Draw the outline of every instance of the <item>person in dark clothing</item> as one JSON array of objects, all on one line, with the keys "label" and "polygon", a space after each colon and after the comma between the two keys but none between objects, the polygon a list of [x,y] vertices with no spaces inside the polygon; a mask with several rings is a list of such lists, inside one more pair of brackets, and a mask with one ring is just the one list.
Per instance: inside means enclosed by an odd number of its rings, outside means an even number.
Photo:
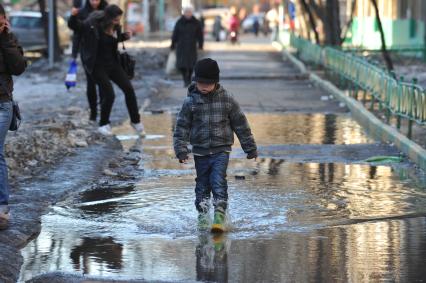
[{"label": "person in dark clothing", "polygon": [[[96,121],[97,117],[97,109],[98,101],[96,85],[91,75],[85,70],[87,86],[86,91],[88,101],[90,110],[90,121]],[[78,15],[79,20],[83,21],[87,19],[91,13],[95,11],[104,10],[108,3],[104,0],[86,0],[85,4],[83,8],[79,10]],[[81,33],[77,31],[74,31],[72,42],[72,56],[75,60],[80,52],[81,38]],[[81,2],[80,0],[76,2]]]},{"label": "person in dark clothing", "polygon": [[256,37],[258,37],[260,26],[259,19],[256,15],[254,18],[253,29],[253,31]]},{"label": "person in dark clothing", "polygon": [[191,83],[193,68],[197,60],[197,42],[199,50],[203,48],[204,38],[201,23],[193,15],[193,7],[185,7],[183,10],[183,15],[177,22],[174,28],[171,48],[172,50],[176,49],[176,66],[182,74],[185,88]]},{"label": "person in dark clothing", "polygon": [[213,28],[213,36],[218,43],[221,39],[220,37],[223,29],[222,23],[222,19],[221,16],[216,16],[214,21]]},{"label": "person in dark clothing", "polygon": [[191,143],[194,156],[196,172],[197,174],[195,191],[196,195],[195,205],[199,215],[199,228],[205,230],[209,224],[208,213],[211,193],[213,196],[213,203],[215,211],[213,224],[211,228],[213,232],[221,232],[225,230],[224,222],[228,199],[226,173],[235,133],[239,139],[242,147],[249,160],[257,158],[257,147],[248,122],[238,103],[219,83],[219,68],[217,62],[209,58],[199,60],[195,66],[195,83],[189,86],[188,93],[177,119],[174,134],[174,148],[176,156],[180,163],[187,163],[189,151],[187,142]]},{"label": "person in dark clothing", "polygon": [[101,114],[99,132],[105,135],[112,135],[110,123],[110,116],[115,96],[114,90],[111,81],[118,85],[125,95],[126,104],[129,114],[131,122],[131,126],[141,135],[145,135],[143,123],[141,123],[135,91],[127,75],[119,63],[118,52],[118,43],[130,39],[130,33],[122,33],[120,23],[123,12],[117,5],[109,5],[102,11],[95,11],[85,21],[81,21],[78,17],[78,9],[73,8],[69,24],[71,28],[80,32],[82,37],[81,48],[81,57],[85,68],[93,78],[100,89],[101,99]]},{"label": "person in dark clothing", "polygon": [[23,54],[23,49],[19,46],[16,38],[10,30],[10,24],[7,19],[4,7],[0,3],[0,229],[7,229],[9,218],[9,193],[8,172],[4,152],[4,145],[7,133],[8,132],[12,117],[12,102],[13,82],[12,75],[16,76],[21,74],[25,71],[27,64]]}]

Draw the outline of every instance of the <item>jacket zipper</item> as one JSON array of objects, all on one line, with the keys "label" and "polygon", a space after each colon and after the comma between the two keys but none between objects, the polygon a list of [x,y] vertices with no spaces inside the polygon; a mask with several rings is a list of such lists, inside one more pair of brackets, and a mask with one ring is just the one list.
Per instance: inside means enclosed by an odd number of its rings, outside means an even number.
[{"label": "jacket zipper", "polygon": [[[213,114],[212,111],[211,100],[209,100],[209,117],[208,115],[209,121],[209,132],[208,130],[209,134],[209,150],[210,150],[212,145],[211,134],[212,126],[211,122],[211,118]],[[211,154],[212,154],[211,150],[210,153]]]}]

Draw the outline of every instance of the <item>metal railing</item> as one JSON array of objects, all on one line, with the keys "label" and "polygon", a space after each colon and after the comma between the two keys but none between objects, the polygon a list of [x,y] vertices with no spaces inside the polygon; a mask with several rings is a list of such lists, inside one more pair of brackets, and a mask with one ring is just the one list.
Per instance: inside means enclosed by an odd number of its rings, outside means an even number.
[{"label": "metal railing", "polygon": [[351,83],[355,90],[353,95],[357,100],[359,91],[364,91],[364,100],[367,93],[371,95],[371,109],[373,109],[375,101],[379,103],[379,110],[385,110],[389,121],[391,115],[395,115],[397,119],[397,127],[400,128],[401,124],[401,118],[405,118],[409,120],[409,128],[407,136],[411,139],[412,131],[412,122],[422,125],[426,125],[426,90],[414,82],[408,83],[396,79],[394,75],[370,63],[361,57],[330,47],[323,47],[292,34],[290,40],[291,46],[296,49],[298,54],[301,59],[321,66],[339,76],[339,80],[345,80]]}]

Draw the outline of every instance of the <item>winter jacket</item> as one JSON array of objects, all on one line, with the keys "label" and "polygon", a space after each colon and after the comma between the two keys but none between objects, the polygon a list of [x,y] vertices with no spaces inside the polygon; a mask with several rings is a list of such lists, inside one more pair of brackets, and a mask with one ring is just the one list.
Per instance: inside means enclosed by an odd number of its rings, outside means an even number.
[{"label": "winter jacket", "polygon": [[[81,37],[81,33],[75,30],[72,39],[72,55],[75,59],[80,51]],[[79,12],[77,16],[80,21],[84,21],[88,18],[91,13],[95,11],[91,6],[90,1],[86,1],[84,6]],[[105,0],[101,0],[101,2],[99,6],[99,10],[104,10],[105,8],[108,4]]]},{"label": "winter jacket", "polygon": [[220,84],[213,93],[205,95],[200,94],[193,83],[189,88],[188,95],[178,116],[174,133],[174,148],[176,156],[180,159],[189,153],[187,146],[189,140],[193,148],[194,154],[203,155],[207,155],[225,151],[231,151],[231,147],[234,142],[234,131],[240,141],[243,150],[247,153],[253,152],[257,150],[256,144],[247,120],[239,105],[236,101]]},{"label": "winter jacket", "polygon": [[[81,35],[81,49],[80,51],[83,64],[88,73],[92,73],[95,66],[98,51],[98,47],[100,35],[103,31],[100,25],[103,19],[104,15],[104,11],[96,11],[89,15],[88,20],[82,21],[76,16],[71,16],[68,23],[69,27],[75,31],[79,32]],[[121,42],[127,40],[126,36],[121,32],[121,28],[119,26],[116,30],[118,42]],[[118,43],[115,49],[117,49],[117,57],[118,55]]]},{"label": "winter jacket", "polygon": [[25,70],[27,65],[26,61],[23,55],[23,51],[21,47],[18,43],[16,37],[11,33],[4,32],[0,34],[0,102],[8,101],[12,98],[10,96],[13,91],[13,82],[12,75],[18,75],[22,74]]},{"label": "winter jacket", "polygon": [[179,69],[185,68],[186,69],[192,69],[197,61],[197,42],[199,48],[202,49],[204,42],[204,37],[201,24],[195,17],[187,20],[183,15],[177,22],[174,28],[172,39],[172,43],[171,48],[176,50],[176,67]]}]

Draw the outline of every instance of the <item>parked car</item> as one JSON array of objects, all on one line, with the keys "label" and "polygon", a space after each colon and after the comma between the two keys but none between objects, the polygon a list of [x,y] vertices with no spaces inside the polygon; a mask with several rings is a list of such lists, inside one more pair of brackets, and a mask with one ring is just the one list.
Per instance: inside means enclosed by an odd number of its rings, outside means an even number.
[{"label": "parked car", "polygon": [[257,14],[251,14],[247,16],[244,20],[241,25],[241,27],[244,33],[253,32],[254,30],[254,24],[256,19],[258,20],[260,28],[261,27],[263,26],[264,18],[265,14],[263,13],[259,13]]},{"label": "parked car", "polygon": [[[41,13],[36,11],[19,11],[15,12],[10,12],[10,20],[11,28],[13,32],[17,37],[20,43],[26,51],[41,51],[47,49],[47,45],[46,38],[44,32]],[[60,45],[62,50],[66,49],[70,45],[71,39],[71,33],[68,28],[66,22],[63,18],[58,16],[57,18],[58,30]]]}]

